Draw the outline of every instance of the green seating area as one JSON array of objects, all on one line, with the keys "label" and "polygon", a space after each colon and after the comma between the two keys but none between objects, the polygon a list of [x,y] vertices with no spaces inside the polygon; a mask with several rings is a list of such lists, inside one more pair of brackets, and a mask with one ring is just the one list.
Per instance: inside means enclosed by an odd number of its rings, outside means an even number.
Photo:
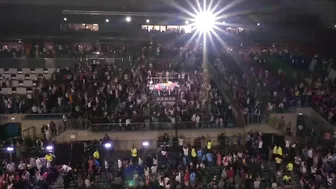
[{"label": "green seating area", "polygon": [[278,70],[281,69],[285,74],[285,78],[290,82],[296,82],[303,81],[309,74],[309,72],[298,70],[292,67],[291,63],[274,56],[273,56],[266,55],[262,57],[266,60],[266,64],[263,64],[264,69],[268,70],[271,73],[278,73]]}]

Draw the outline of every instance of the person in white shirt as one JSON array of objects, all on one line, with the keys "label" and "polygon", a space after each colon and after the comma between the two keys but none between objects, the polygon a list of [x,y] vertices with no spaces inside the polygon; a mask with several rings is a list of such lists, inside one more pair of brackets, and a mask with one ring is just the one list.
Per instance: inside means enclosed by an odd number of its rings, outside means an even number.
[{"label": "person in white shirt", "polygon": [[258,144],[259,152],[263,147],[263,141],[261,140],[260,139]]},{"label": "person in white shirt", "polygon": [[153,165],[156,166],[157,164],[157,160],[154,156],[153,158]]},{"label": "person in white shirt", "polygon": [[42,162],[40,158],[36,158],[36,159],[35,163],[38,170],[41,171],[43,165]]},{"label": "person in white shirt", "polygon": [[70,180],[71,181],[75,182],[73,181],[75,181],[73,177],[72,170],[72,168],[70,166],[66,165],[62,165],[61,169],[58,171],[66,173]]},{"label": "person in white shirt", "polygon": [[181,183],[182,179],[182,175],[180,171],[177,176],[176,174],[175,180],[177,183]]},{"label": "person in white shirt", "polygon": [[36,167],[36,159],[34,158],[30,158],[30,162],[29,163],[31,167]]},{"label": "person in white shirt", "polygon": [[84,184],[85,182],[85,187],[88,188],[91,186],[92,182],[90,180],[90,176],[88,176],[85,180]]},{"label": "person in white shirt", "polygon": [[287,150],[290,146],[290,142],[287,138],[285,141],[285,149]]},{"label": "person in white shirt", "polygon": [[308,151],[308,163],[307,161],[308,164],[306,165],[311,166],[313,163],[313,150],[311,147]]},{"label": "person in white shirt", "polygon": [[22,171],[22,170],[26,169],[26,164],[22,161],[21,160],[19,166],[18,164],[18,169]]},{"label": "person in white shirt", "polygon": [[122,166],[122,162],[119,158],[118,160],[118,169],[121,170]]},{"label": "person in white shirt", "polygon": [[141,157],[139,157],[138,160],[138,165],[141,166],[143,165],[143,161]]},{"label": "person in white shirt", "polygon": [[62,172],[68,173],[73,170],[72,169],[70,166],[64,165],[63,165],[59,171]]},{"label": "person in white shirt", "polygon": [[15,163],[11,162],[6,165],[6,169],[7,171],[12,173],[15,172],[16,168],[15,167]]},{"label": "person in white shirt", "polygon": [[107,159],[105,159],[104,164],[105,170],[108,171],[109,169],[109,164]]},{"label": "person in white shirt", "polygon": [[151,169],[151,173],[155,175],[157,172],[157,166],[155,165],[156,166],[152,166]]},{"label": "person in white shirt", "polygon": [[189,148],[185,145],[183,148],[183,154],[185,157],[189,157]]},{"label": "person in white shirt", "polygon": [[148,167],[144,169],[144,174],[146,178],[150,176],[150,171],[149,167]]},{"label": "person in white shirt", "polygon": [[294,161],[296,166],[299,167],[301,163],[301,158],[298,154],[297,156],[295,156],[294,160],[296,161]]},{"label": "person in white shirt", "polygon": [[179,146],[182,147],[184,143],[183,144],[184,141],[182,137],[180,137],[178,138],[179,144]]},{"label": "person in white shirt", "polygon": [[48,169],[52,168],[51,162],[48,161],[46,164],[46,166]]}]

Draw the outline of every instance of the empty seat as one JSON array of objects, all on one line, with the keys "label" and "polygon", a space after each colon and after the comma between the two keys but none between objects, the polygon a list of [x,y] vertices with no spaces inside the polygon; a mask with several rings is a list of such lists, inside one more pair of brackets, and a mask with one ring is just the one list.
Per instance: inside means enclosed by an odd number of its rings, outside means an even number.
[{"label": "empty seat", "polygon": [[12,88],[2,88],[1,91],[2,94],[7,95],[11,95],[12,93]]},{"label": "empty seat", "polygon": [[17,70],[17,74],[22,74],[22,68],[18,68]]},{"label": "empty seat", "polygon": [[23,82],[23,86],[28,87],[33,87],[33,81],[31,80],[24,80]]},{"label": "empty seat", "polygon": [[12,80],[12,86],[14,87],[18,87],[19,85],[19,81],[17,80]]},{"label": "empty seat", "polygon": [[9,74],[5,74],[3,75],[5,79],[11,79],[11,75]]},{"label": "empty seat", "polygon": [[25,80],[25,78],[24,74],[17,74],[16,77],[17,80]]},{"label": "empty seat", "polygon": [[47,69],[49,74],[50,74],[54,73],[56,69],[54,68],[49,68]]},{"label": "empty seat", "polygon": [[22,73],[25,74],[30,74],[31,71],[30,68],[22,68]]},{"label": "empty seat", "polygon": [[17,68],[9,68],[9,72],[8,70],[9,74],[17,74],[18,71]]},{"label": "empty seat", "polygon": [[50,74],[43,74],[43,76],[44,78],[49,80],[50,78],[51,80],[52,75]]},{"label": "empty seat", "polygon": [[17,80],[17,79],[16,75],[18,74],[10,74],[11,76],[12,81],[13,80]]},{"label": "empty seat", "polygon": [[43,68],[36,68],[35,70],[35,74],[43,74],[44,71]]},{"label": "empty seat", "polygon": [[18,81],[18,86],[25,87],[24,84],[23,80],[19,80],[21,81]]},{"label": "empty seat", "polygon": [[22,95],[27,94],[27,89],[25,88],[17,88],[16,92],[18,93],[16,94],[21,94]]},{"label": "empty seat", "polygon": [[35,74],[30,74],[29,79],[30,80],[37,80],[37,75]]}]

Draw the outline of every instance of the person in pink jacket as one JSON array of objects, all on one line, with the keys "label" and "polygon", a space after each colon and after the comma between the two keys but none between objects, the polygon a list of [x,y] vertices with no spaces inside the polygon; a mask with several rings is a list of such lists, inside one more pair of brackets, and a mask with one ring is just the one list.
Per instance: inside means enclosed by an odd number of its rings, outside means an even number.
[{"label": "person in pink jacket", "polygon": [[220,166],[221,164],[222,159],[221,156],[220,152],[218,152],[217,155],[217,165]]}]

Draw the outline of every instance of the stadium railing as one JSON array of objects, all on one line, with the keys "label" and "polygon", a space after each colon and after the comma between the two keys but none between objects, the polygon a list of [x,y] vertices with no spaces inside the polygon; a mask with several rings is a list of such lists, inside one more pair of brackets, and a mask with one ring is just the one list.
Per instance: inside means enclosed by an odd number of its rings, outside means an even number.
[{"label": "stadium railing", "polygon": [[[230,128],[234,128],[236,127],[233,121],[228,121],[223,123],[223,125],[219,124],[214,121],[209,121],[191,122],[193,121],[185,122],[178,122],[174,124],[171,122],[138,122],[127,124],[125,122],[119,123],[100,123],[94,124],[88,120],[84,119],[68,119],[64,124],[64,128],[60,128],[64,131],[69,130],[89,130],[95,132],[117,132],[140,131],[148,131],[176,129],[178,130],[187,129],[209,129]],[[261,114],[246,114],[245,117],[246,124],[263,124],[267,123],[268,116]]]},{"label": "stadium railing", "polygon": [[[25,68],[37,69],[42,68],[58,68],[73,67],[77,63],[81,61],[90,60],[88,59],[94,60],[98,60],[102,63],[112,63],[120,68],[125,68],[133,65],[134,61],[133,60],[133,55],[129,55],[122,57],[120,56],[108,55],[97,57],[84,56],[83,57],[59,58],[0,58],[0,68],[7,69],[12,68],[16,68],[20,69]],[[174,57],[172,58],[162,56],[160,57],[152,57],[148,58],[153,64],[162,63],[171,63],[171,66],[175,67],[176,66],[186,68],[188,69],[184,71],[190,70],[194,71],[195,65],[195,58],[189,58],[182,61],[183,59]]]}]

